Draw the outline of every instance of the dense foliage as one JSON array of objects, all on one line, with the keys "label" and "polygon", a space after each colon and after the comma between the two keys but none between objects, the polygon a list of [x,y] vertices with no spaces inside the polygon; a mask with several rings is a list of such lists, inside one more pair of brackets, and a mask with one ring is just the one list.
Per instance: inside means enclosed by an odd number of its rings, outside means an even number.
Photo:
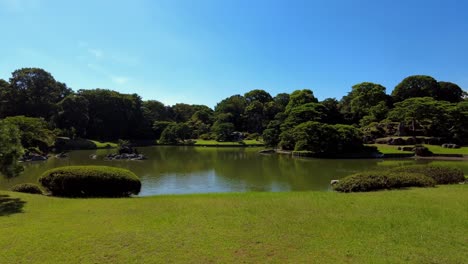
[{"label": "dense foliage", "polygon": [[42,190],[41,189],[37,184],[27,183],[21,183],[23,184],[18,184],[12,187],[11,190],[11,191],[18,192],[34,194],[43,194]]},{"label": "dense foliage", "polygon": [[4,177],[9,178],[16,176],[24,169],[18,162],[23,153],[23,149],[21,144],[21,140],[19,134],[20,132],[17,127],[9,123],[4,121],[0,121],[0,172]]},{"label": "dense foliage", "polygon": [[119,168],[103,166],[70,166],[66,167],[61,167],[49,170],[43,173],[39,180],[42,186],[54,196],[77,197],[124,197],[139,193],[141,188],[141,183],[138,177],[130,171]]},{"label": "dense foliage", "polygon": [[341,192],[364,192],[388,189],[394,189],[412,187],[433,187],[436,183],[434,180],[420,173],[415,173],[380,171],[371,171],[369,172],[357,173],[346,177],[340,180],[334,187],[335,190]]},{"label": "dense foliage", "polygon": [[23,68],[13,72],[9,81],[0,80],[0,116],[21,130],[21,142],[25,148],[47,149],[52,145],[56,136],[75,138],[88,138],[106,141],[115,141],[119,139],[146,140],[157,140],[165,144],[179,144],[191,139],[201,138],[222,141],[237,141],[249,135],[261,135],[266,145],[286,149],[325,152],[340,152],[374,142],[378,138],[396,136],[422,136],[439,137],[445,143],[468,144],[468,108],[467,93],[454,83],[436,80],[432,77],[423,75],[410,76],[402,80],[389,95],[383,85],[369,82],[362,82],[351,87],[351,91],[340,99],[330,98],[319,101],[309,89],[296,90],[289,94],[283,93],[273,96],[264,90],[256,89],[242,95],[236,94],[222,100],[212,109],[206,106],[180,103],[168,106],[156,100],[144,100],[136,94],[126,94],[104,89],[79,90],[75,92],[54,78],[48,71],[36,68]]},{"label": "dense foliage", "polygon": [[400,173],[417,173],[422,174],[433,179],[437,184],[456,184],[464,181],[465,179],[463,171],[460,169],[447,167],[418,165],[414,165],[412,166],[408,166],[398,167],[390,170],[391,172]]}]

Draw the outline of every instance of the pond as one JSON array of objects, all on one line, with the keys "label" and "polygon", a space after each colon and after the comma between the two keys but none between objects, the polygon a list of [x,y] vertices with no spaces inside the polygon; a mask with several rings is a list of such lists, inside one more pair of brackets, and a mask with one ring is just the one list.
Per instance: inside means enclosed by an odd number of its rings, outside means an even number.
[{"label": "pond", "polygon": [[[288,191],[329,191],[331,179],[338,179],[356,172],[372,169],[380,169],[390,166],[421,163],[445,164],[462,168],[468,175],[468,161],[431,161],[366,159],[356,160],[346,160],[294,158],[287,155],[280,155],[276,154],[266,155],[256,153],[262,148],[229,148],[179,147],[159,146],[138,148],[139,151],[147,156],[149,160],[141,161],[105,161],[103,156],[116,150],[86,150],[69,152],[69,158],[59,159],[52,157],[48,161],[26,163],[24,172],[18,177],[8,180],[0,177],[0,190],[6,190],[15,184],[28,182],[36,183],[39,176],[45,171],[52,168],[71,165],[103,165],[119,167],[129,169],[138,175],[142,182],[141,196],[164,194],[178,194],[224,192],[239,192],[258,191],[265,192]],[[94,160],[89,157],[93,154],[99,156]]]}]

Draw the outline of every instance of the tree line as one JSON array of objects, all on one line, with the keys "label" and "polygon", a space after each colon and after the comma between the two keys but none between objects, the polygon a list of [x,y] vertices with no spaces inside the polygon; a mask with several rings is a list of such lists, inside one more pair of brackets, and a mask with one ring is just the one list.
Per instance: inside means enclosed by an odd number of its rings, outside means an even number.
[{"label": "tree line", "polygon": [[105,89],[78,90],[74,91],[64,83],[56,80],[49,72],[39,68],[22,68],[13,72],[9,80],[0,80],[0,116],[4,129],[1,133],[10,133],[6,125],[20,130],[22,146],[45,148],[53,143],[54,136],[80,137],[101,140],[134,139],[157,139],[160,143],[175,144],[198,138],[229,141],[238,139],[240,133],[255,138],[262,138],[267,145],[288,150],[306,150],[316,152],[336,152],[352,150],[366,142],[371,142],[377,138],[389,136],[426,136],[441,137],[460,144],[468,144],[468,107],[467,94],[455,83],[438,81],[429,76],[419,75],[406,77],[387,95],[385,87],[377,83],[365,82],[354,85],[348,93],[340,99],[330,98],[320,101],[314,95],[312,90],[305,89],[273,96],[264,90],[256,89],[242,95],[237,94],[224,99],[212,109],[208,106],[179,103],[169,107],[156,100],[143,100],[138,94],[125,94]]}]

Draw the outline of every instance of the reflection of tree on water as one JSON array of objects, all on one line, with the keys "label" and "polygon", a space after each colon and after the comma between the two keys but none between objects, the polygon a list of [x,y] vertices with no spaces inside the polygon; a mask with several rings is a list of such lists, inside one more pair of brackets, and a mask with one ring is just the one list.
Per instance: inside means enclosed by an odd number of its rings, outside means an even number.
[{"label": "reflection of tree on water", "polygon": [[[340,178],[359,171],[375,169],[380,170],[389,166],[417,163],[412,160],[346,160],[295,158],[285,155],[261,155],[256,152],[260,149],[252,148],[215,148],[159,146],[155,147],[138,148],[139,151],[149,158],[144,161],[104,161],[103,157],[112,150],[101,150],[73,151],[69,153],[69,158],[63,159],[52,158],[43,162],[31,162],[24,164],[26,170],[20,176],[9,180],[0,177],[0,189],[5,190],[19,183],[36,183],[39,176],[45,171],[52,168],[71,165],[102,165],[119,167],[131,170],[141,178],[145,195],[161,193],[221,192],[264,191],[282,191],[327,190],[331,180]],[[468,173],[468,162],[453,162]],[[92,154],[97,154],[98,158],[94,160],[88,157]],[[426,163],[430,161],[420,161]]]}]

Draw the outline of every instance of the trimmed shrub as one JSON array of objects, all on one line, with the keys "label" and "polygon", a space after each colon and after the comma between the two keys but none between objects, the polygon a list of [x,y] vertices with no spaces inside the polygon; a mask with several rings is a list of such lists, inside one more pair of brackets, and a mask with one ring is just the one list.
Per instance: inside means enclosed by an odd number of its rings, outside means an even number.
[{"label": "trimmed shrub", "polygon": [[454,184],[462,182],[465,180],[463,171],[461,169],[438,166],[416,165],[406,166],[394,168],[389,171],[399,173],[419,173],[431,178],[438,184]]},{"label": "trimmed shrub", "polygon": [[38,185],[31,183],[25,183],[21,184],[18,184],[12,187],[11,190],[11,191],[24,193],[37,194],[43,194],[42,190],[41,189]]},{"label": "trimmed shrub", "polygon": [[368,172],[364,172],[351,175],[344,178],[334,185],[334,190],[341,192],[364,192],[388,189],[394,189],[412,187],[432,187],[436,184],[434,180],[422,174],[414,173],[400,173],[384,171],[372,171]]},{"label": "trimmed shrub", "polygon": [[141,183],[138,177],[132,172],[128,170],[119,168],[103,166],[69,166],[67,167],[61,167],[53,169],[47,171],[39,178],[39,182],[54,196],[76,197],[126,197],[140,192],[141,187]]}]

